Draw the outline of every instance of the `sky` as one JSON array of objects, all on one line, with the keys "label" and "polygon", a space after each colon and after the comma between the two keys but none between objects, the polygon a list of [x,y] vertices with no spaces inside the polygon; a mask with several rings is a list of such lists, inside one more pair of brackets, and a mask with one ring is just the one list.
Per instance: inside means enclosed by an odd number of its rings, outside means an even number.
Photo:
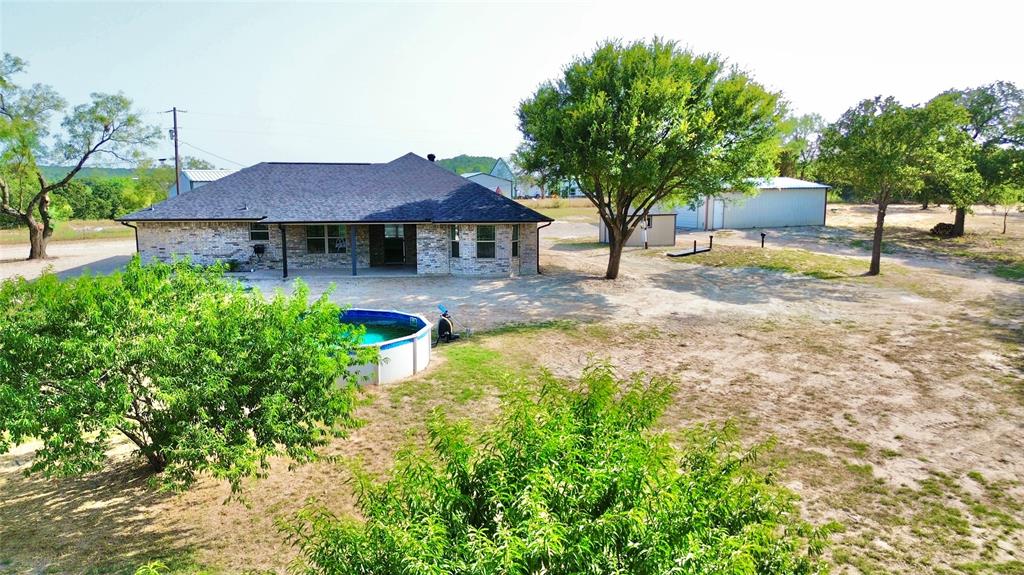
[{"label": "sky", "polygon": [[[385,162],[408,152],[449,157],[458,154],[508,156],[521,141],[515,114],[519,102],[529,97],[542,82],[556,78],[566,64],[608,38],[631,40],[663,36],[700,53],[715,52],[785,98],[794,113],[818,113],[831,121],[863,98],[889,94],[908,104],[923,102],[943,90],[1005,80],[1024,86],[1024,50],[1019,42],[1024,2],[859,0],[773,1],[493,3],[205,3],[183,2],[61,3],[0,0],[0,49],[29,61],[29,70],[17,82],[51,84],[72,104],[86,102],[91,92],[125,92],[145,114],[146,121],[169,129],[171,106],[186,110],[179,118],[182,153],[206,159],[225,169],[266,161]],[[149,153],[156,158],[173,156],[173,146],[166,137]]]}]

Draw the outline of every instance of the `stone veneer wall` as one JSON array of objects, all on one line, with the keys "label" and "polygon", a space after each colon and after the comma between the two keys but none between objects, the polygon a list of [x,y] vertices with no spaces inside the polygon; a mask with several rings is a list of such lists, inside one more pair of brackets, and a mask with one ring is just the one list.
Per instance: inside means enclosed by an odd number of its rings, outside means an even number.
[{"label": "stone veneer wall", "polygon": [[[253,265],[258,269],[281,269],[281,235],[277,225],[270,225],[270,241],[253,241],[249,239],[249,224],[244,222],[139,222],[138,227],[139,250],[142,258],[169,261],[175,257],[188,256],[195,263],[210,264],[216,261],[240,261],[245,266]],[[485,276],[530,275],[537,273],[538,230],[535,224],[520,224],[520,257],[511,257],[512,224],[496,224],[496,257],[492,259],[476,259],[476,225],[460,225],[460,258],[450,258],[449,225],[416,225],[417,273],[423,275],[462,275]],[[289,269],[336,269],[343,274],[351,269],[350,249],[344,254],[306,254],[305,226],[286,225]],[[359,268],[369,267],[369,230],[367,226],[356,226],[357,264]],[[267,244],[266,253],[258,264],[253,255],[254,244]]]}]

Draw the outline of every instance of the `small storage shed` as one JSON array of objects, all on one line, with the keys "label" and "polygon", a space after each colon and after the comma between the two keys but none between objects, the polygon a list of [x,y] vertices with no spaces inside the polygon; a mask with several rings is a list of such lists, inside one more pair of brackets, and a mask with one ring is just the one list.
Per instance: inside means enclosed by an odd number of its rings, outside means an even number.
[{"label": "small storage shed", "polygon": [[[677,215],[673,212],[668,212],[653,213],[648,216],[646,224],[647,232],[647,244],[652,247],[675,246],[675,236]],[[645,226],[644,221],[634,229],[624,245],[631,247],[644,247],[644,234],[641,226]],[[609,243],[608,231],[603,221],[599,219],[599,242],[604,243]]]},{"label": "small storage shed", "polygon": [[831,186],[787,177],[776,177],[765,180],[758,185],[758,193],[752,196],[740,193],[728,193],[718,197],[704,198],[694,207],[684,206],[676,208],[677,219],[676,225],[681,228],[704,230],[728,228],[734,229],[803,226],[825,226],[827,194]]}]

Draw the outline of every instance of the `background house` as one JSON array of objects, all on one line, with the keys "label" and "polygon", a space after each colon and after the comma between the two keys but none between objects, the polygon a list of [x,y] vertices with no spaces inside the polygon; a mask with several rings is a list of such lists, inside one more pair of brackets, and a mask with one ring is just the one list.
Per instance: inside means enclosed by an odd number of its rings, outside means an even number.
[{"label": "background house", "polygon": [[477,172],[462,173],[461,176],[508,198],[516,197],[513,195],[514,181],[490,174]]},{"label": "background house", "polygon": [[727,193],[717,197],[701,198],[695,206],[681,206],[674,209],[677,215],[676,226],[685,229],[710,230],[726,228],[733,229],[825,225],[827,197],[830,186],[788,177],[774,177],[759,182],[757,194],[752,196],[740,193]]},{"label": "background house", "polygon": [[[181,190],[182,193],[191,191],[204,185],[222,178],[235,172],[235,170],[219,169],[183,169],[180,174]],[[168,191],[168,197],[170,198],[178,195],[177,185],[172,184]]]}]

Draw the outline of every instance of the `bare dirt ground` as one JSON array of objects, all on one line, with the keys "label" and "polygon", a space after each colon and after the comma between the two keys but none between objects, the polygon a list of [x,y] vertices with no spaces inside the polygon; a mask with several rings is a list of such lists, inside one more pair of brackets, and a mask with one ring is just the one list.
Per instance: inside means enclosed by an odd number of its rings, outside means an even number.
[{"label": "bare dirt ground", "polygon": [[51,241],[47,250],[50,259],[29,261],[25,259],[29,254],[28,244],[0,245],[0,280],[16,276],[31,278],[36,277],[48,269],[63,276],[80,274],[89,269],[94,273],[108,273],[125,265],[135,252],[135,243],[133,239],[73,241]]},{"label": "bare dirt ground", "polygon": [[[774,438],[777,446],[763,463],[800,496],[806,516],[814,522],[839,521],[844,530],[834,536],[829,558],[838,573],[1019,573],[1024,567],[1024,363],[1024,284],[993,276],[983,262],[924,251],[888,253],[882,264],[899,262],[911,271],[870,280],[827,280],[765,270],[709,267],[628,251],[619,281],[601,281],[607,253],[589,243],[597,236],[592,223],[559,222],[544,231],[543,277],[474,280],[453,278],[335,278],[334,300],[366,307],[392,307],[432,315],[442,301],[477,332],[508,323],[556,322],[480,335],[439,352],[426,373],[395,386],[368,389],[359,414],[367,425],[329,446],[327,453],[360,460],[372,470],[385,471],[396,448],[419,437],[429,409],[440,404],[456,416],[485,422],[496,410],[501,372],[532,372],[538,364],[566,376],[576,376],[593,357],[608,358],[623,374],[640,371],[677,381],[677,400],[662,421],[667,430],[732,420],[748,443]],[[0,457],[0,573],[121,571],[154,556],[181,558],[229,574],[252,568],[283,572],[296,553],[283,542],[274,519],[291,516],[311,496],[344,515],[355,509],[348,471],[341,464],[322,462],[290,469],[280,460],[267,478],[247,484],[246,503],[229,502],[227,486],[207,479],[187,494],[158,494],[148,489],[141,464],[120,451],[109,471],[71,481],[22,476],[32,445]],[[793,247],[863,259],[868,252],[854,244],[871,220],[871,207],[844,207],[829,217],[844,228],[773,230],[767,247]],[[921,213],[900,207],[888,219],[894,226],[920,230],[952,217],[943,208]],[[761,240],[758,232],[717,232],[715,242],[742,245]],[[981,214],[968,219],[968,228],[984,238],[993,234],[992,221]],[[265,291],[291,286],[273,278],[252,282]],[[309,277],[314,295],[331,287],[329,278]]]}]

